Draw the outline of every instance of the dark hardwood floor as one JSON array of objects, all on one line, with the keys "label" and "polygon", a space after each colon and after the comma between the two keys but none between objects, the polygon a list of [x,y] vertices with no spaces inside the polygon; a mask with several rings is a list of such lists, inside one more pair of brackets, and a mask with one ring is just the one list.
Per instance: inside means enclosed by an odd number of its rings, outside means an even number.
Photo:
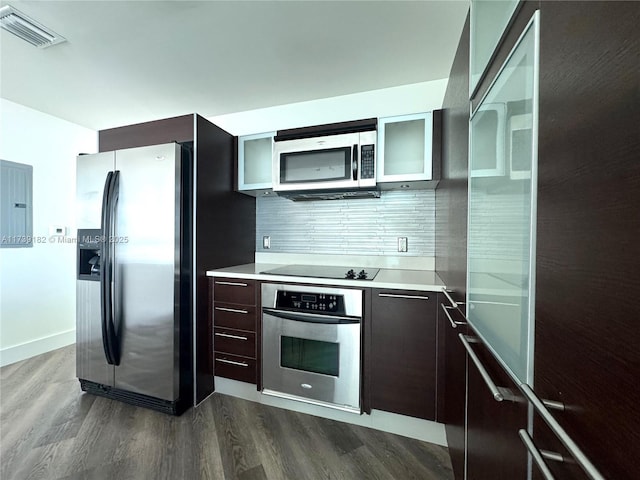
[{"label": "dark hardwood floor", "polygon": [[0,369],[0,476],[1,480],[20,479],[118,479],[237,479],[241,480],[278,479],[393,479],[448,480],[453,478],[446,448],[383,432],[267,406],[216,393],[178,418],[82,393],[75,377],[75,346],[68,346]]}]

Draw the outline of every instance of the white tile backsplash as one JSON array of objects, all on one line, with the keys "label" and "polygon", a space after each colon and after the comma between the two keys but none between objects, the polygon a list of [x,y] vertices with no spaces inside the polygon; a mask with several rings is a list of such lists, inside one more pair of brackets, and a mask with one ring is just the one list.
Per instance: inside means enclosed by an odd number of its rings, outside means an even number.
[{"label": "white tile backsplash", "polygon": [[[417,190],[413,191],[383,191],[379,199],[361,199],[295,202],[278,196],[258,197],[256,203],[256,252],[371,255],[393,255],[431,257],[435,256],[435,190]],[[408,252],[399,254],[397,250],[397,237],[408,237]],[[263,249],[262,236],[270,236],[272,247],[268,250]]]}]

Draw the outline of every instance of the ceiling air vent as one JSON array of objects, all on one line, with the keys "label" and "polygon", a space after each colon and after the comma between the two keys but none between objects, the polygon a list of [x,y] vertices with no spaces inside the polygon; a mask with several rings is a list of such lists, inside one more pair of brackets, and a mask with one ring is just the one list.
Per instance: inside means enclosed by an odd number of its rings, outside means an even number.
[{"label": "ceiling air vent", "polygon": [[35,46],[39,48],[45,48],[65,41],[65,38],[25,15],[11,6],[7,5],[0,8],[0,26],[4,29]]}]

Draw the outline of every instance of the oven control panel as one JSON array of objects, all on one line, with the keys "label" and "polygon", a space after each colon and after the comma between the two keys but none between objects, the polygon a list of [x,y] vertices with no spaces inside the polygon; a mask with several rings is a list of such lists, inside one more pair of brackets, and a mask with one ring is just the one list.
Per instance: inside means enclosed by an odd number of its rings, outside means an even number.
[{"label": "oven control panel", "polygon": [[345,309],[344,296],[339,294],[329,294],[309,292],[299,292],[280,290],[277,293],[275,308],[297,311],[327,313],[338,315],[345,315]]}]

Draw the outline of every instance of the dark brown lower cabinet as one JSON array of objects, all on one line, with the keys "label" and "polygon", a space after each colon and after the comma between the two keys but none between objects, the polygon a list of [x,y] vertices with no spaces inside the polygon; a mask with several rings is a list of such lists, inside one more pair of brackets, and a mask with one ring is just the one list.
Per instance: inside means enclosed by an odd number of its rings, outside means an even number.
[{"label": "dark brown lower cabinet", "polygon": [[471,346],[494,383],[513,392],[516,400],[505,399],[500,402],[495,400],[477,367],[470,358],[468,361],[467,416],[467,480],[527,480],[527,452],[518,434],[519,429],[527,428],[528,408],[525,400],[518,392],[518,388],[482,343],[472,343]]},{"label": "dark brown lower cabinet", "polygon": [[431,420],[435,420],[436,397],[436,292],[427,292],[372,289],[371,344],[370,362],[371,368],[371,408]]},{"label": "dark brown lower cabinet", "polygon": [[258,282],[248,279],[226,278],[216,277],[211,280],[213,302],[210,308],[213,321],[213,343],[214,375],[254,384],[259,383],[259,343],[260,339],[256,309]]}]

